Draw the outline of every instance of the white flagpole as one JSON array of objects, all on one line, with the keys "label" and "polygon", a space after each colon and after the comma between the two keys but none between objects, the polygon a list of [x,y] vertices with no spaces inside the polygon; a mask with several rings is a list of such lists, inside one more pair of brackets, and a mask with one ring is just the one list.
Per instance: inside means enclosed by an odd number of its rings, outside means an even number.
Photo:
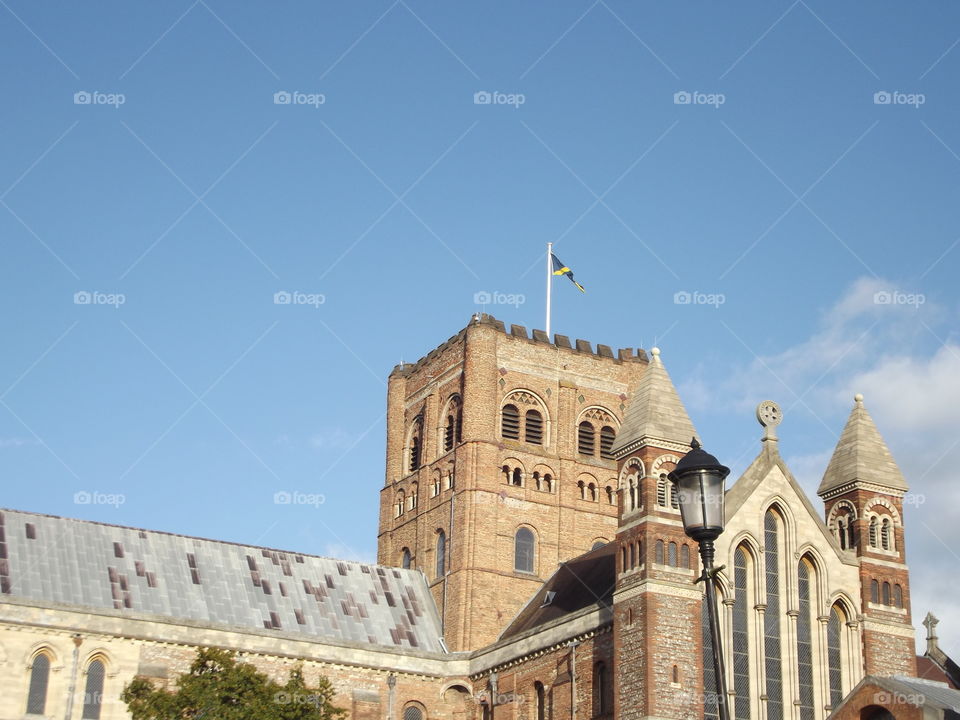
[{"label": "white flagpole", "polygon": [[546,326],[545,331],[549,340],[551,329],[551,304],[552,282],[552,242],[547,244],[547,275],[546,280],[547,284],[546,289]]}]

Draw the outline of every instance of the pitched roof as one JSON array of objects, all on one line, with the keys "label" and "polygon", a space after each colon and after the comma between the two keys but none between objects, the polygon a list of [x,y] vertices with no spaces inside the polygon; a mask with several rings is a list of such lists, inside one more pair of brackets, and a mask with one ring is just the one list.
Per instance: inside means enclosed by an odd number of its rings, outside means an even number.
[{"label": "pitched roof", "polygon": [[615,455],[621,456],[651,441],[665,440],[687,446],[696,434],[694,427],[660,358],[660,350],[654,347],[651,351],[651,360],[631,396],[623,423],[617,434],[612,450]]},{"label": "pitched roof", "polygon": [[616,544],[611,542],[603,546],[563,563],[559,567],[501,634],[500,639],[512,637],[531,629],[593,605],[611,606],[616,580]]},{"label": "pitched roof", "polygon": [[822,479],[817,493],[821,496],[855,481],[864,481],[904,491],[908,490],[907,483],[870,415],[863,404],[863,396],[858,394],[855,398],[855,403]]},{"label": "pitched roof", "polygon": [[240,627],[274,630],[340,643],[381,645],[396,650],[444,652],[439,616],[422,572],[363,564],[199,538],[4,509],[0,513],[0,602],[4,596],[131,614],[147,614]]}]

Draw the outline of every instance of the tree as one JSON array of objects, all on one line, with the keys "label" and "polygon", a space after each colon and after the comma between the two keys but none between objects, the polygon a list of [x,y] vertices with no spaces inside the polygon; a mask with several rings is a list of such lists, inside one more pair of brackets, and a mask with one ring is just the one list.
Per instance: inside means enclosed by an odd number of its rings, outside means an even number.
[{"label": "tree", "polygon": [[177,678],[175,691],[158,688],[145,678],[137,678],[125,687],[121,697],[134,720],[340,720],[346,711],[333,705],[333,687],[325,677],[320,677],[315,688],[307,687],[300,665],[292,669],[285,684],[281,685],[249,664],[237,660],[235,652],[204,647],[199,650],[188,672]]}]

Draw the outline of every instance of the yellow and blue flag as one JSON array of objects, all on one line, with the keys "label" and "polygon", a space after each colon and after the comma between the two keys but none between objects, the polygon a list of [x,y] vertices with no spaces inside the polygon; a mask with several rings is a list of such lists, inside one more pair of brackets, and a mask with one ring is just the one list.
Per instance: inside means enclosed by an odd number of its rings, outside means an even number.
[{"label": "yellow and blue flag", "polygon": [[559,276],[566,275],[581,292],[585,292],[584,287],[574,279],[573,273],[571,269],[562,263],[556,255],[551,252],[551,256],[553,265],[553,274]]}]

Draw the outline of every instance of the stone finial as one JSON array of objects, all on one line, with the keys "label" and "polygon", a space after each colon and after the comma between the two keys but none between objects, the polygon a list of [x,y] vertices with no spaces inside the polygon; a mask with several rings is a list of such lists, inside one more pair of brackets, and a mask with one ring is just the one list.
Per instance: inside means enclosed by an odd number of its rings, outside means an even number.
[{"label": "stone finial", "polygon": [[763,442],[771,441],[775,442],[779,439],[776,434],[776,428],[782,421],[782,411],[780,407],[776,402],[768,400],[769,401],[763,401],[757,406],[756,413],[757,420],[764,428],[764,433]]},{"label": "stone finial", "polygon": [[659,360],[659,357],[661,353],[661,351],[659,347],[654,347],[652,348],[651,349],[651,354],[655,362]]},{"label": "stone finial", "polygon": [[857,405],[862,406],[863,404],[864,398],[863,394],[859,393],[858,393],[854,395],[854,400],[856,404]]},{"label": "stone finial", "polygon": [[928,612],[922,624],[927,628],[927,635],[926,639],[927,645],[926,654],[930,654],[933,651],[938,649],[938,639],[936,633],[936,626],[939,622],[939,619],[934,616],[931,612]]}]

